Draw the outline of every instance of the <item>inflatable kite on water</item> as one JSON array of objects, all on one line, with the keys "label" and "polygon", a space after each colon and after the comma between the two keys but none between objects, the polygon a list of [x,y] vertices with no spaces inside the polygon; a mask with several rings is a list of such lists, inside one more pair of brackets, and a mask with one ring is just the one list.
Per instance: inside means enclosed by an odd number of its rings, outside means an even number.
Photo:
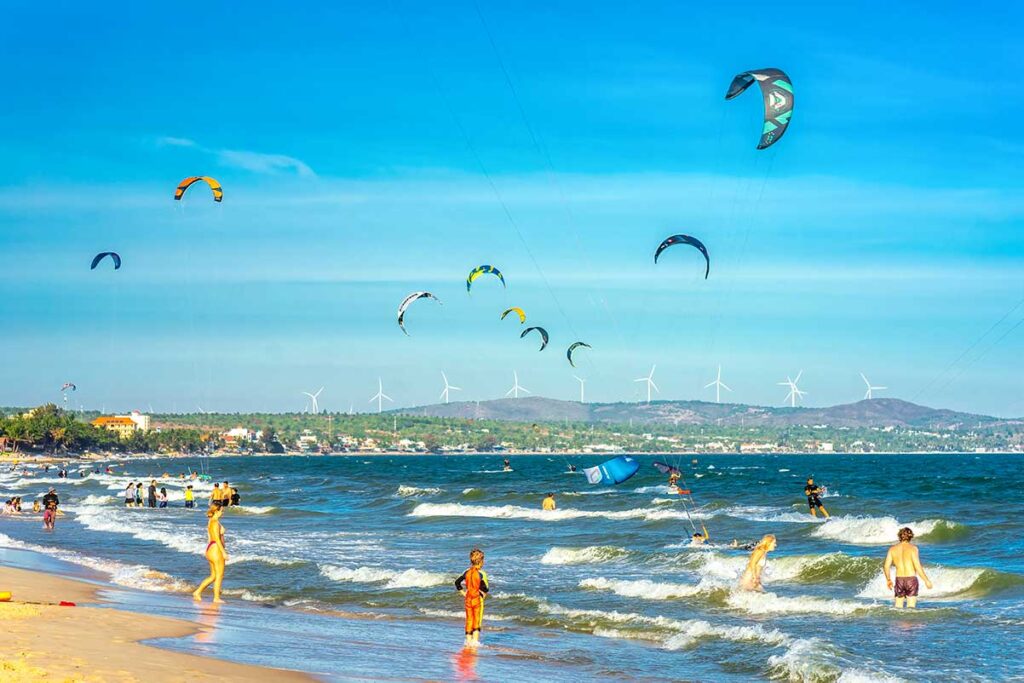
[{"label": "inflatable kite on water", "polygon": [[180,201],[183,197],[186,191],[196,182],[203,181],[211,188],[215,202],[221,202],[223,198],[223,192],[222,187],[218,181],[211,177],[203,176],[201,177],[189,177],[184,179],[178,186],[175,191],[174,199]]},{"label": "inflatable kite on water", "polygon": [[583,468],[589,484],[613,485],[621,483],[629,479],[639,470],[640,464],[635,458],[622,454],[595,467]]},{"label": "inflatable kite on water", "polygon": [[735,76],[724,98],[728,101],[739,96],[756,81],[760,87],[763,98],[764,114],[764,122],[761,136],[757,149],[761,150],[765,149],[781,139],[788,127],[793,110],[794,100],[792,83],[786,73],[781,70],[773,68],[766,68],[741,73]]}]

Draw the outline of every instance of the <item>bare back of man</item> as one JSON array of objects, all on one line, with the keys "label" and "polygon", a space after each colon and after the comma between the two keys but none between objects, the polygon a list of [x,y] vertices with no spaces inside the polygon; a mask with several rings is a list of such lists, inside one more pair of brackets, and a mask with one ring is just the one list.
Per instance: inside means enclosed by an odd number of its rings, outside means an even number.
[{"label": "bare back of man", "polygon": [[[912,545],[913,531],[905,527],[898,532],[900,542],[889,549],[884,562],[883,569],[887,586],[890,590],[894,590],[895,602],[895,607],[903,608],[905,599],[907,607],[915,609],[918,595],[918,575],[923,579],[927,588],[932,589],[932,584],[920,562],[918,546]],[[892,580],[890,570],[894,565],[896,569],[895,585]]]}]

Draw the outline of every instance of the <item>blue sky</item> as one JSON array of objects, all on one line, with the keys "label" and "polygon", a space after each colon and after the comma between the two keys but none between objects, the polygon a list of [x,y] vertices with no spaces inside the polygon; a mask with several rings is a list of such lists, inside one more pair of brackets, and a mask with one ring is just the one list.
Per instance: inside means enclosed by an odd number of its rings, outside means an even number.
[{"label": "blue sky", "polygon": [[[1019,361],[1024,339],[1021,264],[1024,254],[1022,173],[1020,8],[970,13],[942,3],[904,3],[884,11],[828,3],[752,4],[628,3],[380,3],[272,4],[178,8],[13,2],[0,29],[7,65],[0,119],[0,245],[6,260],[0,284],[0,406],[54,400],[63,381],[78,383],[77,403],[110,409],[298,410],[305,391],[325,385],[322,408],[366,410],[379,375],[398,406],[432,402],[440,391],[442,369],[470,400],[498,397],[510,386],[513,368],[536,394],[565,398],[579,395],[563,350],[577,338],[594,345],[579,367],[592,400],[631,400],[652,363],[664,398],[704,398],[719,362],[736,402],[780,404],[786,391],[775,383],[803,369],[808,404],[823,405],[860,399],[862,371],[894,397],[994,414],[1024,414]],[[736,72],[767,66],[784,68],[795,82],[796,110],[787,137],[766,152],[755,151],[761,115],[755,92],[725,103],[723,93]],[[712,254],[712,277],[704,282],[697,253],[678,248],[651,264],[657,242],[676,231],[700,236]],[[550,348],[540,354],[499,311],[516,304],[552,333]],[[214,175],[226,188],[219,206],[199,186],[179,204],[170,200],[177,181],[195,173]],[[398,301],[417,288],[433,291],[444,303],[419,302],[408,313],[408,339],[394,321]],[[500,266],[509,288],[481,281],[468,297],[463,278],[480,262]],[[112,248],[125,257],[122,271],[87,270],[92,254]]]}]

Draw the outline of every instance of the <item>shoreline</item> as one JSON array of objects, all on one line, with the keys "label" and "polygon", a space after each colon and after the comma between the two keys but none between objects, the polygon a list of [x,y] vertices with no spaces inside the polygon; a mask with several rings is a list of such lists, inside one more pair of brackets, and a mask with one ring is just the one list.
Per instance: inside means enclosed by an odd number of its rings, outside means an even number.
[{"label": "shoreline", "polygon": [[[0,680],[179,681],[185,679],[219,681],[249,681],[253,680],[312,681],[317,680],[305,673],[238,663],[166,649],[148,643],[157,639],[199,637],[207,630],[201,624],[183,619],[149,615],[121,609],[99,597],[100,587],[83,581],[52,573],[0,566],[0,587],[12,593],[12,601],[0,603],[0,617],[8,627],[7,636],[0,645]],[[63,599],[78,606],[58,606]],[[217,609],[207,603],[207,610]]]}]

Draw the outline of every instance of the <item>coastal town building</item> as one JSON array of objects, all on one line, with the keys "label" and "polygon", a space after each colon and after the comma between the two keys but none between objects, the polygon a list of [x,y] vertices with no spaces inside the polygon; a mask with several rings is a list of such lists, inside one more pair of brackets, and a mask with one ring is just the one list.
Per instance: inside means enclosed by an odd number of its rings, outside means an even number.
[{"label": "coastal town building", "polygon": [[92,421],[93,426],[117,433],[118,437],[122,439],[130,438],[133,433],[139,429],[138,424],[128,416],[101,416]]}]

